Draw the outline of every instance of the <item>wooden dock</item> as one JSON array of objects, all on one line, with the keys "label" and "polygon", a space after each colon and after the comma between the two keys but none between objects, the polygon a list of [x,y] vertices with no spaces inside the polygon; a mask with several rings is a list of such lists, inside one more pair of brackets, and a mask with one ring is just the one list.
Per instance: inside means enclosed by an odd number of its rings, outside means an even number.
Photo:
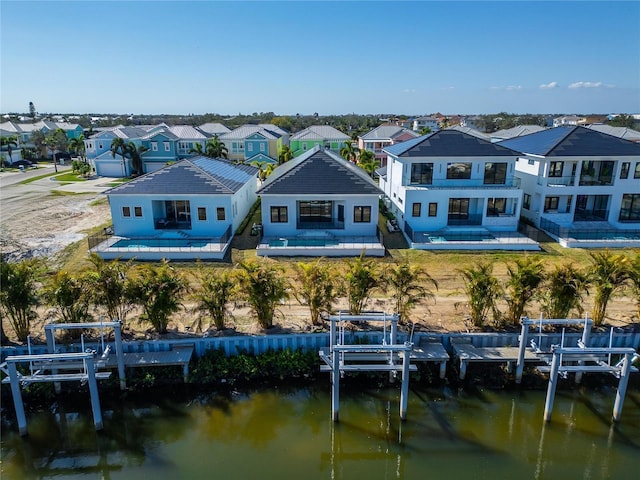
[{"label": "wooden dock", "polygon": [[[174,346],[170,351],[150,352],[132,352],[123,354],[125,368],[151,367],[170,366],[181,366],[183,369],[183,376],[186,383],[188,375],[188,367],[194,351],[194,345],[186,345],[184,346]],[[115,355],[110,355],[104,365],[105,368],[117,368],[117,359]]]}]

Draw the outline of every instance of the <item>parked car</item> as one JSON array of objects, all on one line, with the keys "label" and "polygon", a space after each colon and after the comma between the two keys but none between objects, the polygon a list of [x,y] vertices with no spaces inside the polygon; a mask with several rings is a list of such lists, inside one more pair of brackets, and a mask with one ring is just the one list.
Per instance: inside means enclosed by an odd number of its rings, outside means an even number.
[{"label": "parked car", "polygon": [[30,168],[34,167],[33,166],[32,162],[22,159],[24,160],[18,160],[9,165],[13,168],[19,168],[21,167],[25,169]]}]

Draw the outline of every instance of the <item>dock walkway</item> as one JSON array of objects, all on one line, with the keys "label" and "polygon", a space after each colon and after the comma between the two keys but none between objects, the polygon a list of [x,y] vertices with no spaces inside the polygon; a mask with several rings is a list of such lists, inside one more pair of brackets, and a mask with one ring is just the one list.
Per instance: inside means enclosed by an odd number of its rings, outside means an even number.
[{"label": "dock walkway", "polygon": [[[493,347],[475,347],[468,338],[452,338],[451,343],[453,351],[460,362],[460,366],[459,379],[465,379],[468,364],[474,362],[500,363],[513,364],[518,361],[519,347],[515,346]],[[545,360],[531,350],[526,348],[524,358],[525,362],[534,362],[541,363]]]}]

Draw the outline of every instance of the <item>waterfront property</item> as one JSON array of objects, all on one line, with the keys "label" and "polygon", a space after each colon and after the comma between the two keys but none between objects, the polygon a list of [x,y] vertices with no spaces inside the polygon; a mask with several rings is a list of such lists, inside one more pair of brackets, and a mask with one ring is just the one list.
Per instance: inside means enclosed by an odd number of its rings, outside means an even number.
[{"label": "waterfront property", "polygon": [[448,249],[539,250],[538,244],[517,232],[520,214],[522,193],[515,175],[517,152],[458,130],[446,129],[384,148],[388,158],[387,166],[379,170],[380,185],[386,196],[386,203],[408,240],[411,247],[421,249]]},{"label": "waterfront property", "polygon": [[257,192],[261,197],[261,207],[263,235],[257,250],[258,255],[271,256],[348,256],[359,255],[364,249],[367,255],[383,256],[385,252],[377,225],[380,190],[372,179],[358,167],[343,159],[333,152],[317,146],[313,150],[276,168]]},{"label": "waterfront property", "polygon": [[520,179],[523,192],[522,216],[557,240],[563,247],[640,247],[640,144],[584,127],[559,127],[504,141],[497,144],[521,152],[516,163],[516,177]]},{"label": "waterfront property", "polygon": [[207,259],[223,259],[228,249],[232,236],[256,200],[257,168],[243,164],[235,165],[225,159],[215,159],[199,156],[184,160],[133,180],[104,192],[109,200],[113,224],[111,235],[93,237],[89,239],[90,250],[105,259],[124,258],[136,258],[141,260],[178,259],[184,260]]}]

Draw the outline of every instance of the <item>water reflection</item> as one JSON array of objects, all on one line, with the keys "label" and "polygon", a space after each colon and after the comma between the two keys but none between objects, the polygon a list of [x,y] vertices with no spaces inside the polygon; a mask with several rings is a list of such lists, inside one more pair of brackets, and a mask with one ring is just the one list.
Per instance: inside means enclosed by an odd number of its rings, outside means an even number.
[{"label": "water reflection", "polygon": [[398,419],[399,391],[344,388],[341,400],[341,423],[330,421],[330,390],[324,383],[316,388],[176,397],[152,395],[150,400],[103,401],[105,430],[96,434],[88,404],[84,410],[61,401],[49,411],[29,415],[29,437],[19,438],[14,425],[3,420],[1,479],[55,478],[84,478],[125,479],[152,476],[153,480],[184,478],[286,478],[325,479],[380,478],[384,479],[413,478],[556,478],[636,478],[640,430],[640,404],[636,392],[630,392],[620,425],[610,424],[612,392],[579,390],[558,393],[552,423],[543,422],[544,392],[434,389],[412,390],[406,423]]}]

